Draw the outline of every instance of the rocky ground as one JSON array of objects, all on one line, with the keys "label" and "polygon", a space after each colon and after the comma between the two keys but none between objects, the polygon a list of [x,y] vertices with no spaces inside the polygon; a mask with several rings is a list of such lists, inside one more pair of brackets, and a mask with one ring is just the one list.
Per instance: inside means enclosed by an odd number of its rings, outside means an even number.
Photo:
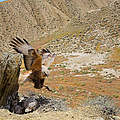
[{"label": "rocky ground", "polygon": [[[75,109],[64,109],[66,108],[60,110],[56,109],[54,109],[58,107],[58,105],[53,102],[51,102],[52,104],[42,106],[42,103],[41,105],[37,110],[29,113],[23,114],[16,114],[12,113],[7,110],[3,109],[0,110],[0,120],[45,120],[43,119],[50,120],[48,119],[58,120],[62,119],[64,120],[68,119],[69,120],[119,120],[120,118],[119,116],[116,116],[117,112],[119,112],[119,109],[116,107],[115,107],[112,99],[108,97],[104,97],[100,96],[98,97],[88,101],[81,106]],[[60,107],[63,108],[64,105]],[[43,104],[45,103],[43,100]],[[55,105],[57,106],[54,106]]]},{"label": "rocky ground", "polygon": [[92,111],[91,111],[90,107],[82,107],[76,110],[67,111],[65,112],[66,111],[62,112],[52,112],[42,113],[42,114],[38,112],[40,111],[34,111],[33,113],[22,115],[18,115],[11,113],[10,112],[5,110],[1,110],[0,115],[0,119],[3,120],[51,120],[49,119],[57,120],[61,120],[59,119],[66,120],[105,120],[94,112]]}]

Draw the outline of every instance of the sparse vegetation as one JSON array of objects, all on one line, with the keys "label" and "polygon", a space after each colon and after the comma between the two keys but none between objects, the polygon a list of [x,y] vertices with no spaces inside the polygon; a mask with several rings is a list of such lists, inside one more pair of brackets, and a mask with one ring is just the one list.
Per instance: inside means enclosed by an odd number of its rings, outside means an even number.
[{"label": "sparse vegetation", "polygon": [[74,91],[74,87],[70,86],[67,88],[69,91]]},{"label": "sparse vegetation", "polygon": [[90,72],[86,70],[82,70],[81,73],[82,74],[89,74]]},{"label": "sparse vegetation", "polygon": [[53,68],[49,67],[48,66],[48,70],[51,70]]},{"label": "sparse vegetation", "polygon": [[81,86],[85,86],[86,84],[87,83],[82,83]]},{"label": "sparse vegetation", "polygon": [[60,85],[59,88],[59,90],[63,90],[64,88],[64,86]]},{"label": "sparse vegetation", "polygon": [[60,74],[64,75],[66,73],[64,71],[60,71]]},{"label": "sparse vegetation", "polygon": [[112,96],[115,98],[118,98],[120,96],[116,94]]},{"label": "sparse vegetation", "polygon": [[86,102],[84,105],[86,105],[95,106],[97,110],[98,109],[100,111],[101,115],[105,115],[104,116],[107,120],[113,118],[111,117],[116,115],[120,112],[120,108],[115,105],[114,101],[111,97],[105,96],[99,96],[97,97],[96,97],[92,99],[90,99],[87,101]]}]

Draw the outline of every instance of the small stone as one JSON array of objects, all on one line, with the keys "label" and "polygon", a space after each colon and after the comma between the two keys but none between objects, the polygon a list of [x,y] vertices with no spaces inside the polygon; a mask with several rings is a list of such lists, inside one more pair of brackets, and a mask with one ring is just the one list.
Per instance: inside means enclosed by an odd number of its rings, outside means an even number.
[{"label": "small stone", "polygon": [[36,101],[35,99],[32,101],[27,101],[28,103],[28,105],[26,109],[25,110],[26,113],[31,112],[37,109],[38,105],[37,99]]},{"label": "small stone", "polygon": [[24,108],[19,105],[16,105],[14,109],[14,113],[19,114],[23,114],[24,112]]},{"label": "small stone", "polygon": [[113,116],[113,119],[116,120],[120,120],[120,117],[118,116]]},{"label": "small stone", "polygon": [[101,117],[99,117],[94,120],[105,120]]}]

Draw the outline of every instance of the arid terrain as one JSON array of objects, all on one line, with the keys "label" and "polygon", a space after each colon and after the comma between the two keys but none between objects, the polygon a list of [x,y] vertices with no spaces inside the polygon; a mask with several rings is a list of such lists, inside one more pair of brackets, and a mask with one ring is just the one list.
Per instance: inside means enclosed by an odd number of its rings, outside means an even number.
[{"label": "arid terrain", "polygon": [[[9,39],[10,38],[16,35],[23,37],[26,37],[32,45],[36,48],[47,48],[51,51],[57,55],[54,62],[50,67],[51,72],[49,76],[45,81],[45,85],[49,86],[53,90],[50,92],[43,88],[40,90],[34,88],[32,83],[28,82],[22,83],[26,77],[30,73],[25,70],[24,64],[22,62],[19,80],[19,96],[32,94],[41,95],[49,98],[62,99],[67,105],[69,109],[68,111],[56,112],[53,111],[40,114],[38,109],[32,113],[24,115],[16,115],[5,110],[4,109],[0,111],[0,120],[8,119],[13,120],[19,119],[24,120],[42,120],[46,119],[61,120],[59,119],[68,120],[120,120],[119,113],[108,107],[112,106],[112,104],[103,100],[106,107],[111,112],[105,112],[105,116],[101,113],[102,109],[97,108],[93,105],[99,104],[97,97],[102,96],[106,96],[111,98],[115,103],[118,109],[120,108],[120,1],[118,0],[110,2],[110,0],[101,0],[103,1],[95,0],[91,1],[87,0],[86,1],[78,0],[46,0],[41,2],[36,0],[33,5],[32,0],[20,0],[20,5],[17,0],[16,0],[17,4],[23,7],[28,12],[33,14],[26,14],[27,17],[30,17],[32,21],[27,22],[26,27],[26,33],[22,36],[22,33],[17,34],[17,31],[21,31],[26,26],[22,27],[24,22],[18,24],[14,27],[18,28],[13,34],[11,33],[12,29],[14,31],[11,26],[11,31],[5,31],[7,30],[1,32],[5,33],[1,36],[2,40],[6,34],[9,35]],[[3,8],[10,9],[15,9],[9,7],[10,5],[7,6],[3,5]],[[0,46],[8,46],[6,42]],[[87,101],[94,99],[93,103]],[[32,24],[31,29],[28,25]],[[15,0],[13,2],[8,4],[14,4]],[[2,16],[2,18],[7,18],[6,16]],[[25,18],[21,21],[26,21]],[[16,13],[19,17],[18,11]],[[33,30],[35,33],[31,34]],[[88,103],[87,107],[84,105]],[[38,9],[41,12],[37,12]],[[10,116],[7,119],[6,116]],[[22,16],[23,13],[19,14]],[[32,6],[32,10],[30,6]]]}]

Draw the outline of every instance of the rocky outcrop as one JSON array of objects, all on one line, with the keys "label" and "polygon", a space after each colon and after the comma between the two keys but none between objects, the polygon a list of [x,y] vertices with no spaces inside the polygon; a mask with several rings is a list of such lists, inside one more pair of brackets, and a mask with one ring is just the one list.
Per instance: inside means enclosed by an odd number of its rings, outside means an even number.
[{"label": "rocky outcrop", "polygon": [[10,96],[16,92],[17,92],[19,87],[18,80],[20,69],[20,63],[21,65],[20,59],[21,57],[17,55],[9,53],[0,53],[0,106],[5,105],[9,96]]}]

